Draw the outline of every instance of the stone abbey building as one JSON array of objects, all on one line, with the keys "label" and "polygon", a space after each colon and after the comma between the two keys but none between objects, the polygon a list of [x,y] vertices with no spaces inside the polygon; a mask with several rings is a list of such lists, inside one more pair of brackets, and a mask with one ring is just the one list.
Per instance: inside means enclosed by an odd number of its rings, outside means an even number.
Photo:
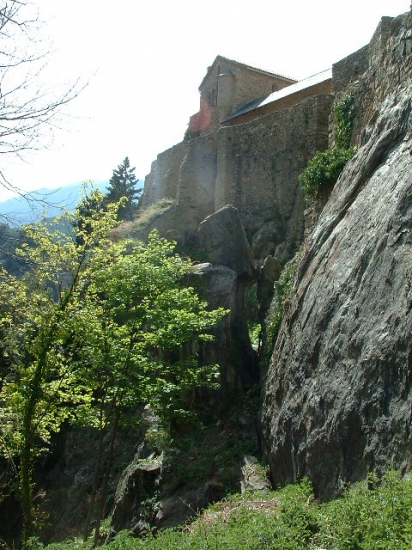
[{"label": "stone abbey building", "polygon": [[[356,87],[356,82],[368,69],[372,57],[382,54],[392,18],[383,16],[369,44],[336,64],[330,69],[299,82],[219,56],[213,62],[200,85],[200,111],[192,116],[184,140],[159,155],[145,181],[141,204],[144,209],[162,199],[173,199],[173,203],[154,224],[165,237],[177,239],[180,243],[189,243],[196,239],[197,229],[202,220],[228,204],[235,206],[238,210],[255,259],[260,260],[270,255],[276,257],[282,264],[291,257],[311,224],[311,218],[306,211],[297,177],[317,151],[325,150],[330,144],[330,113],[334,98],[351,83]],[[353,137],[354,141],[358,138],[355,128]],[[363,121],[364,114],[356,119]]]}]

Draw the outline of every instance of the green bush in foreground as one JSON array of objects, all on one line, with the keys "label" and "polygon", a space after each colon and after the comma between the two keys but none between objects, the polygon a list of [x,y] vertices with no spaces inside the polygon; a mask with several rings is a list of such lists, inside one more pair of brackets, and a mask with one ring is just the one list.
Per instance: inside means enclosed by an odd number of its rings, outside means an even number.
[{"label": "green bush in foreground", "polygon": [[[233,496],[212,506],[192,523],[181,531],[169,529],[156,534],[150,534],[144,539],[134,539],[125,531],[119,533],[115,539],[106,546],[107,550],[200,550],[204,549],[231,550],[304,550],[404,550],[412,548],[412,479],[402,478],[395,472],[388,472],[381,481],[371,475],[368,482],[360,483],[345,492],[342,497],[325,504],[316,503],[310,484],[307,479],[278,491],[258,492]],[[66,543],[52,544],[45,548],[53,550],[91,549],[91,544],[79,540]],[[36,550],[44,548],[38,544]]]},{"label": "green bush in foreground", "polygon": [[391,471],[386,474],[381,482],[374,476],[369,476],[369,484],[361,483],[345,493],[344,497],[331,502],[319,507],[320,531],[318,539],[324,548],[336,550],[350,550],[354,549],[371,550],[383,549],[388,550],[412,549],[412,478],[403,479],[395,472]]}]

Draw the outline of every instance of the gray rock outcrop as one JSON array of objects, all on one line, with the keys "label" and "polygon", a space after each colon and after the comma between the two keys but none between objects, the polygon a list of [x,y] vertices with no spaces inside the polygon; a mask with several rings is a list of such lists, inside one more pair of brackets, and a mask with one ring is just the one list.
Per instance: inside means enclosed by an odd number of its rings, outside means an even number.
[{"label": "gray rock outcrop", "polygon": [[360,132],[360,149],[341,175],[314,231],[307,241],[298,268],[288,310],[284,318],[264,387],[261,422],[266,452],[275,486],[290,482],[306,475],[310,477],[319,498],[328,499],[337,495],[346,483],[364,479],[370,470],[381,471],[388,467],[410,469],[412,459],[411,434],[412,410],[412,114],[411,51],[411,13],[394,20],[384,50],[371,47],[368,71],[361,80],[351,85],[359,104],[374,115]]},{"label": "gray rock outcrop", "polygon": [[[220,406],[223,405],[222,396],[226,399],[230,396],[248,388],[256,382],[257,372],[256,373],[257,363],[255,353],[250,343],[244,307],[244,283],[235,271],[226,266],[203,263],[195,266],[188,277],[188,283],[196,288],[211,308],[222,307],[228,310],[228,314],[223,318],[213,332],[215,339],[211,342],[202,343],[199,350],[199,356],[203,364],[219,364],[221,375]],[[202,395],[203,407],[210,407],[206,396]],[[217,411],[215,402],[213,408]]]},{"label": "gray rock outcrop", "polygon": [[200,245],[208,261],[214,264],[224,265],[236,272],[239,277],[246,278],[252,278],[254,274],[253,256],[237,209],[232,206],[228,205],[209,216],[200,224],[198,232]]}]

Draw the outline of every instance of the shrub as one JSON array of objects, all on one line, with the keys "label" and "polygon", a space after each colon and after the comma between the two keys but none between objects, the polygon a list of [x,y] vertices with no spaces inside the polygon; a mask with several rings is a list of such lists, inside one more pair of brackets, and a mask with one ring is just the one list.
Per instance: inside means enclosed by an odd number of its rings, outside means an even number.
[{"label": "shrub", "polygon": [[354,97],[350,94],[345,94],[340,100],[335,102],[332,108],[334,117],[334,123],[335,125],[334,132],[335,146],[341,149],[349,149],[350,147],[355,115],[355,104]]},{"label": "shrub", "polygon": [[353,549],[374,550],[378,549],[393,550],[408,549],[412,548],[412,517],[410,512],[412,507],[412,478],[402,478],[397,472],[389,471],[379,481],[376,475],[370,475],[368,483],[362,482],[345,492],[343,497],[325,504],[319,508],[320,530],[316,537],[316,542],[326,548],[336,550],[348,550]]},{"label": "shrub", "polygon": [[[403,478],[391,470],[379,480],[371,475],[368,483],[362,482],[347,490],[342,497],[325,504],[320,504],[315,500],[310,483],[305,479],[276,491],[246,493],[233,495],[213,505],[180,530],[167,529],[156,533],[149,532],[145,538],[134,538],[126,531],[121,532],[106,546],[107,550],[200,550],[204,549],[245,550],[404,550],[412,548],[412,478]],[[90,550],[90,543],[78,540],[52,544],[43,548],[49,550]],[[40,550],[43,545],[29,547]]]},{"label": "shrub", "polygon": [[350,147],[355,115],[355,102],[352,94],[345,94],[339,100],[335,102],[332,108],[334,120],[334,134],[335,146],[323,152],[317,152],[313,158],[309,160],[305,169],[298,178],[303,190],[306,195],[319,195],[333,187],[348,161],[352,158],[356,151],[356,147]]},{"label": "shrub", "polygon": [[326,189],[330,188],[334,185],[346,164],[354,155],[356,148],[343,149],[335,147],[322,152],[317,152],[313,158],[309,160],[306,168],[299,177],[299,181],[305,194],[310,195],[317,195]]}]

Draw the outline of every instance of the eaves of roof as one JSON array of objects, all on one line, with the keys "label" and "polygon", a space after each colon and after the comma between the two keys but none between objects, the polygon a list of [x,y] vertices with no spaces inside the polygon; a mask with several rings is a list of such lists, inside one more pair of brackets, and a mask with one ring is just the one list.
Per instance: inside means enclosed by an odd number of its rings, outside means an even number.
[{"label": "eaves of roof", "polygon": [[235,111],[226,119],[222,121],[223,123],[238,117],[252,111],[277,101],[288,96],[292,96],[301,91],[332,79],[332,69],[328,69],[307,78],[285,87],[278,91],[274,92],[268,96],[265,96],[247,103]]},{"label": "eaves of roof", "polygon": [[208,68],[207,72],[200,85],[199,88],[200,89],[207,78],[212,69],[218,61],[224,61],[245,69],[263,74],[270,76],[275,77],[282,79],[291,83],[295,83],[296,81],[295,79],[274,73],[255,67],[218,55],[215,59],[212,65]]}]

